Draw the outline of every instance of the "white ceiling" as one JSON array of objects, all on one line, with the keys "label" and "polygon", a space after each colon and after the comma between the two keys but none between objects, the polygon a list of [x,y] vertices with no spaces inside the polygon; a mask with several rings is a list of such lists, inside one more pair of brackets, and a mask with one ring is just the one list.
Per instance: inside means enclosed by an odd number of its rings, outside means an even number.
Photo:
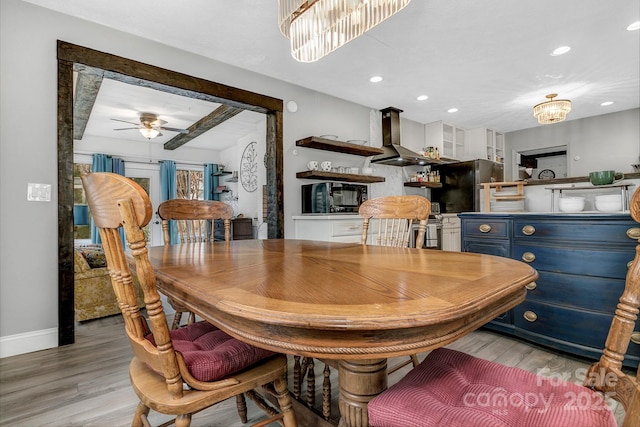
[{"label": "white ceiling", "polygon": [[[393,106],[404,110],[403,117],[422,123],[444,120],[463,128],[486,127],[505,132],[538,126],[532,115],[532,106],[543,101],[546,94],[554,92],[573,101],[570,120],[640,107],[640,31],[627,31],[626,26],[640,19],[640,2],[636,0],[549,0],[527,1],[501,0],[413,0],[405,9],[362,36],[315,63],[305,64],[296,62],[289,53],[289,42],[278,31],[276,0],[190,0],[186,2],[163,0],[113,0],[107,1],[65,0],[24,0],[29,2],[292,83],[376,109]],[[185,100],[167,99],[162,102],[167,114],[175,112],[167,126],[182,127],[183,110],[178,108]],[[163,118],[157,102],[148,105],[132,106],[123,101],[123,110],[154,109]],[[569,53],[554,58],[550,52],[563,44],[572,47]],[[374,85],[367,80],[375,74],[385,79]],[[188,102],[193,109],[204,107],[192,100]],[[423,94],[430,96],[426,101],[417,101],[416,97]],[[459,109],[457,113],[446,113],[451,106]],[[605,101],[614,101],[607,108],[599,105]]]},{"label": "white ceiling", "polygon": [[[140,113],[154,113],[158,118],[166,121],[165,127],[185,129],[212,112],[221,104],[185,97],[139,86],[124,83],[109,79],[103,80],[85,130],[85,135],[128,140],[140,142],[144,139],[137,129],[113,131],[117,129],[136,127],[112,119],[122,120],[139,124]],[[265,121],[265,115],[250,111],[243,112],[188,142],[188,147],[222,150],[233,145],[239,140]],[[162,135],[151,140],[155,144],[164,144],[179,133],[168,131],[162,131]]]}]

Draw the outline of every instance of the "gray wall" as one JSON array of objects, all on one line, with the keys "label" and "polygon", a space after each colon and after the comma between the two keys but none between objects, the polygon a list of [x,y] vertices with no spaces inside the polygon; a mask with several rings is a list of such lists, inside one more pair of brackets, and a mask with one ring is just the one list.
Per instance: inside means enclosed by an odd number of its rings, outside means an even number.
[{"label": "gray wall", "polygon": [[[284,112],[284,120],[285,232],[290,237],[293,231],[291,216],[299,213],[299,182],[294,172],[304,170],[309,153],[300,152],[294,156],[295,141],[311,135],[336,134],[345,139],[369,139],[369,108],[354,104],[175,49],[16,0],[3,0],[0,4],[0,183],[0,356],[32,351],[57,345],[57,300],[58,296],[57,269],[57,132],[56,121],[57,77],[56,40],[61,40],[274,97],[298,102],[299,108],[296,113]],[[27,186],[30,182],[52,184],[52,198],[51,202],[27,202]]]},{"label": "gray wall", "polygon": [[[603,170],[615,170],[621,172],[633,172],[631,165],[639,163],[640,149],[640,108],[577,120],[574,120],[507,133],[505,136],[507,152],[528,150],[567,145],[567,177],[586,176],[592,171]],[[508,153],[505,168],[505,177],[511,177],[512,170],[511,157]]]}]

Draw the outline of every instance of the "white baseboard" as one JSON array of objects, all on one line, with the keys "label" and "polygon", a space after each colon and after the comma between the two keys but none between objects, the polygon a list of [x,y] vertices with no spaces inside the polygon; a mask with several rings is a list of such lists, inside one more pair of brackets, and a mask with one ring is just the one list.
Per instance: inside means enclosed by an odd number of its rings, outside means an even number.
[{"label": "white baseboard", "polygon": [[58,328],[51,328],[49,329],[41,330],[8,336],[0,337],[0,358],[23,354],[51,348],[58,347]]}]

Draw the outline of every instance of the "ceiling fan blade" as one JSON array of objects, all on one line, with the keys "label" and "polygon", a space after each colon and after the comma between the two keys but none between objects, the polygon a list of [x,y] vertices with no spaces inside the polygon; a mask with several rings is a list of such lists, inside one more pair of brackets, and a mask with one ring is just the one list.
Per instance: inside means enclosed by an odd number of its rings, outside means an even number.
[{"label": "ceiling fan blade", "polygon": [[161,119],[157,119],[149,124],[153,125],[151,126],[161,127],[163,125],[167,123],[167,121]]},{"label": "ceiling fan blade", "polygon": [[158,129],[169,131],[183,133],[183,134],[187,134],[190,132],[186,129],[183,129],[167,127],[159,127]]},{"label": "ceiling fan blade", "polygon": [[139,129],[139,127],[129,127],[127,128],[123,128],[113,129],[114,131],[127,130]]},{"label": "ceiling fan blade", "polygon": [[136,123],[123,120],[111,118],[111,120],[116,121],[122,122],[138,126],[141,124],[137,123]]}]

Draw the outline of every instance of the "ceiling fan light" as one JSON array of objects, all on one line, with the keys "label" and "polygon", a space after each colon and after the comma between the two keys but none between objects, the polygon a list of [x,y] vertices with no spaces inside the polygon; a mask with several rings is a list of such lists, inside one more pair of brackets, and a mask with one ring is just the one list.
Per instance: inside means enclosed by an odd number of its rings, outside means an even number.
[{"label": "ceiling fan light", "polygon": [[401,10],[411,1],[408,0],[278,0],[278,11],[280,32],[291,40],[291,49],[292,55],[298,62],[314,62],[361,35]]},{"label": "ceiling fan light", "polygon": [[553,98],[557,97],[557,94],[550,94],[545,96],[550,100],[533,106],[533,114],[537,119],[539,124],[550,124],[563,121],[565,120],[567,115],[571,110],[571,100],[553,100]]},{"label": "ceiling fan light", "polygon": [[157,137],[160,133],[159,131],[153,128],[150,128],[144,127],[139,129],[140,133],[146,138],[150,140],[151,139]]}]

